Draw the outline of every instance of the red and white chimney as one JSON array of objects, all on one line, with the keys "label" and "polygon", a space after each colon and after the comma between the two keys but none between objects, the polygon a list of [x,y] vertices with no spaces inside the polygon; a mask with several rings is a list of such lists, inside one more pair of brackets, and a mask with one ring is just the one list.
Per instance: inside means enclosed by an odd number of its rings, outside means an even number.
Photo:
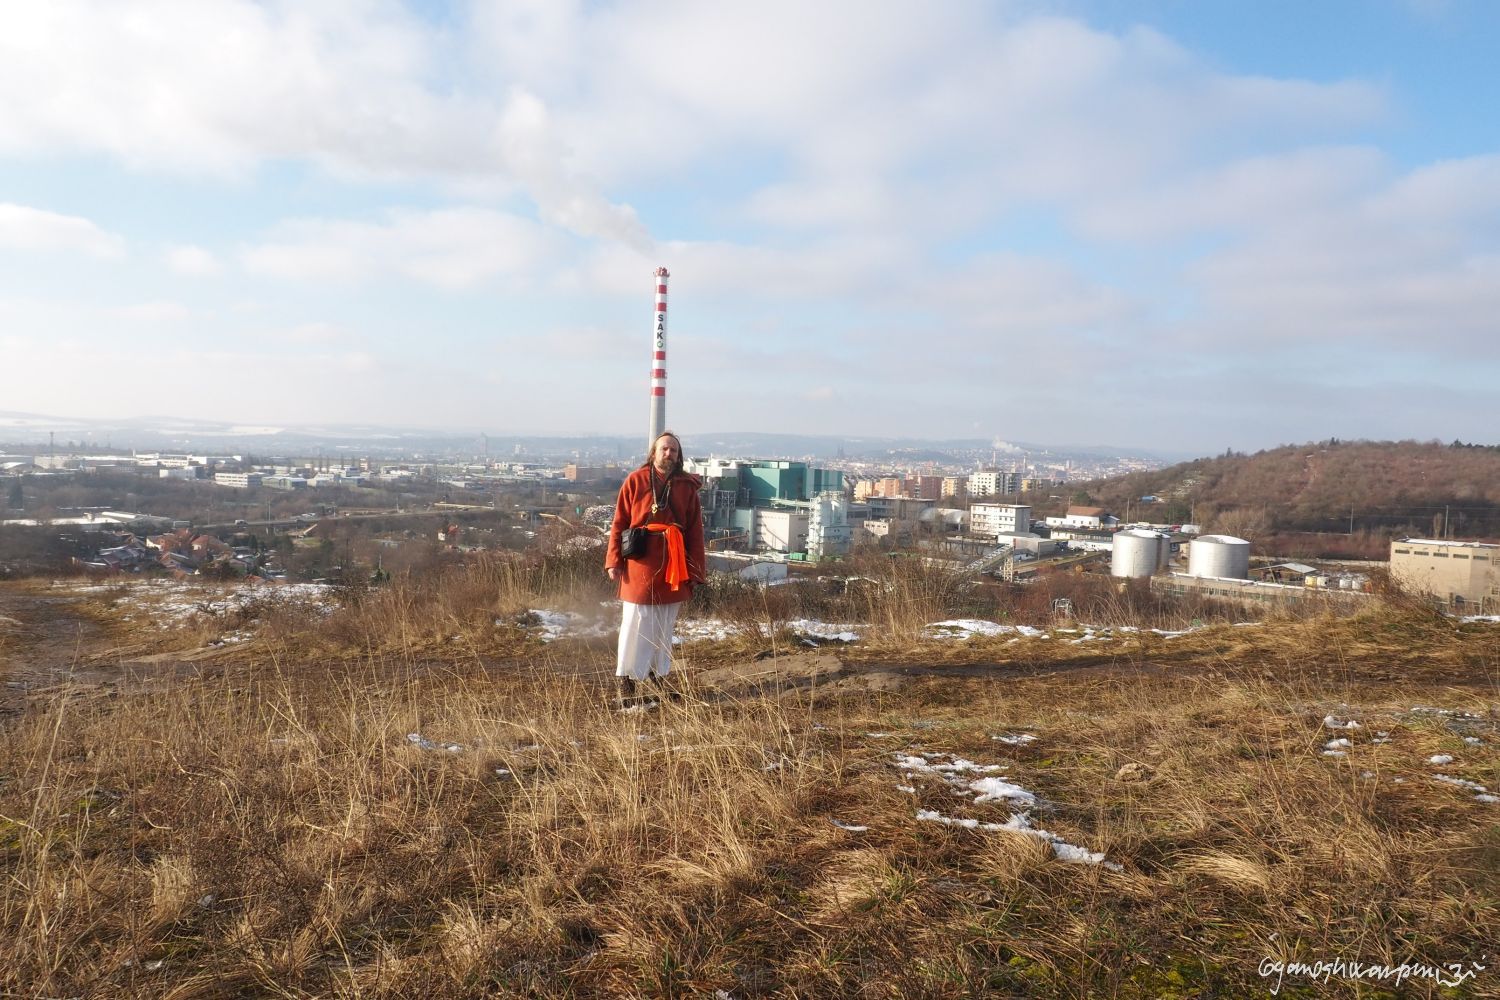
[{"label": "red and white chimney", "polygon": [[656,286],[653,337],[653,360],[650,383],[651,408],[648,449],[665,429],[666,369],[667,291],[669,272],[665,267],[658,267],[655,272]]}]

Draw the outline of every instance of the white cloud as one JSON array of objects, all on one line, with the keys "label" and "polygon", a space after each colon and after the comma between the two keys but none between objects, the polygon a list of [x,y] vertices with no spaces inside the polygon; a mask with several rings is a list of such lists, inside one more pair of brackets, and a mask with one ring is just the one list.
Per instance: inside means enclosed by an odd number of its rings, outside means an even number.
[{"label": "white cloud", "polygon": [[1262,229],[1291,220],[1317,217],[1363,193],[1372,194],[1390,179],[1385,156],[1371,148],[1312,148],[1271,155],[1246,157],[1196,172],[1169,175],[1153,185],[1083,203],[1075,217],[1081,231],[1089,236],[1123,242],[1153,241],[1190,235],[1201,229]]},{"label": "white cloud", "polygon": [[124,253],[124,239],[104,230],[91,221],[82,217],[61,214],[12,203],[0,203],[0,248],[28,251],[54,251],[77,252],[100,258],[117,257]]},{"label": "white cloud", "polygon": [[209,276],[218,274],[222,268],[218,259],[212,252],[201,247],[192,245],[179,245],[168,249],[165,256],[169,268],[176,273],[191,276]]},{"label": "white cloud", "polygon": [[35,154],[103,152],[139,169],[244,176],[268,160],[299,159],[317,163],[335,174],[359,178],[434,178],[460,185],[525,185],[546,218],[582,234],[644,242],[645,234],[628,206],[612,204],[566,164],[567,150],[551,133],[544,109],[519,89],[504,99],[468,95],[444,82],[449,39],[392,1],[341,0],[309,5],[280,0],[262,4],[241,0],[145,0],[101,6],[81,0],[55,0],[6,11],[0,49],[0,152]]},{"label": "white cloud", "polygon": [[249,271],[288,279],[352,281],[397,276],[449,290],[464,289],[495,278],[517,280],[545,272],[563,250],[561,239],[534,222],[509,214],[475,207],[429,211],[391,210],[383,222],[375,223],[322,219],[295,220],[278,225],[265,242],[245,248],[240,257]]},{"label": "white cloud", "polygon": [[1404,349],[1435,342],[1493,357],[1500,347],[1494,336],[1495,317],[1500,314],[1500,246],[1496,240],[1495,217],[1500,211],[1500,157],[1487,156],[1431,166],[1385,179],[1378,187],[1351,180],[1344,191],[1328,190],[1316,205],[1281,207],[1244,226],[1240,239],[1207,254],[1186,270],[1203,304],[1200,322],[1213,324],[1234,339],[1267,346],[1286,341]]},{"label": "white cloud", "polygon": [[991,334],[1045,338],[1048,342],[1080,344],[1079,337],[1102,328],[1118,327],[1132,320],[1140,306],[1118,290],[1094,284],[1069,267],[1056,261],[997,253],[978,258],[949,275],[940,276],[922,292],[929,307],[943,311],[953,320]]},{"label": "white cloud", "polygon": [[122,306],[111,310],[112,316],[132,322],[151,324],[174,323],[184,320],[192,316],[192,311],[186,306],[180,303],[171,301],[151,301]]},{"label": "white cloud", "polygon": [[274,329],[265,332],[263,336],[268,339],[285,343],[313,345],[337,343],[353,338],[351,332],[338,324],[317,321],[299,324],[291,327]]}]

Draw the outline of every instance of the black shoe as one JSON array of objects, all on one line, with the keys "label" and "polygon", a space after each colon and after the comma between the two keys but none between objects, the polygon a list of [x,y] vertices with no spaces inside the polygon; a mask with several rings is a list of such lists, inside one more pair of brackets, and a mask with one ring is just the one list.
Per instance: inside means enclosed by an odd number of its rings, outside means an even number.
[{"label": "black shoe", "polygon": [[673,703],[682,703],[685,699],[684,694],[676,687],[676,682],[672,680],[672,675],[663,677],[653,674],[649,678],[658,698],[664,701],[669,701]]},{"label": "black shoe", "polygon": [[630,708],[640,703],[641,699],[637,694],[637,684],[631,677],[618,677],[617,707],[622,710]]}]

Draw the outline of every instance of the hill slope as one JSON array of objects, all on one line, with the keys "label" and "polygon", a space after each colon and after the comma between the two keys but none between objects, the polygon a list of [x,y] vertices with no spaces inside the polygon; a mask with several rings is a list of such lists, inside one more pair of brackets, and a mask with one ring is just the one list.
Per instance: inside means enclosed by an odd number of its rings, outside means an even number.
[{"label": "hill slope", "polygon": [[1164,499],[1166,508],[1146,515],[1157,521],[1194,521],[1210,528],[1290,532],[1366,532],[1384,537],[1400,533],[1441,533],[1445,529],[1456,538],[1500,535],[1500,447],[1408,442],[1343,442],[1335,440],[1283,447],[1248,455],[1233,453],[1088,484],[1087,491],[1098,501],[1119,511],[1139,509],[1139,497],[1150,495]]}]

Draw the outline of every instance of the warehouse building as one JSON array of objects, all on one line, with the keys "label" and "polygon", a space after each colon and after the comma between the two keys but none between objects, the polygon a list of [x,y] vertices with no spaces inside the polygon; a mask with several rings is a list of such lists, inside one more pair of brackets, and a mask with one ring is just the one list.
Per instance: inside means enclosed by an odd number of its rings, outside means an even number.
[{"label": "warehouse building", "polygon": [[1431,596],[1453,611],[1469,614],[1500,613],[1500,545],[1474,541],[1407,538],[1391,542],[1390,572],[1393,579],[1408,589]]}]

